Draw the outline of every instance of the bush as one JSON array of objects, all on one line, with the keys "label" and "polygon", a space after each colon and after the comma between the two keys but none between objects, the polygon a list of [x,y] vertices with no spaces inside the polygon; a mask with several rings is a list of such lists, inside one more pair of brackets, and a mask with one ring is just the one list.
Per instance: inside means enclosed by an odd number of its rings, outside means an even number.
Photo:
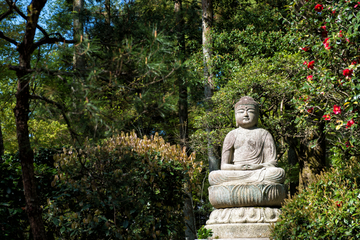
[{"label": "bush", "polygon": [[188,167],[193,163],[194,155],[187,157],[186,152],[179,147],[166,144],[162,138],[156,135],[150,139],[140,139],[133,133],[129,135],[123,135],[105,140],[100,146],[95,147],[88,145],[78,151],[71,149],[64,149],[63,153],[55,157],[58,172],[52,184],[58,191],[56,195],[48,200],[47,211],[47,220],[54,223],[58,236],[62,239],[129,239],[183,239],[184,226],[183,209],[183,190],[184,184],[188,183],[189,173],[193,168]]},{"label": "bush", "polygon": [[[0,162],[0,233],[1,239],[32,239],[31,234],[30,226],[27,215],[25,211],[25,202],[22,179],[21,165],[17,154],[6,154],[2,157],[4,162]],[[53,155],[58,151],[55,149],[49,149],[41,148],[34,154],[34,165],[37,188],[37,192],[41,206],[42,205],[46,204],[46,200],[52,193],[51,182],[56,171],[53,166]],[[51,229],[48,222],[45,222],[46,231],[51,235],[52,233]]]},{"label": "bush", "polygon": [[353,159],[347,164],[319,175],[317,181],[286,202],[282,209],[282,213],[272,232],[273,239],[341,239],[360,239],[360,221],[359,217],[360,211],[360,191],[358,187],[360,182],[360,165],[356,159]]}]

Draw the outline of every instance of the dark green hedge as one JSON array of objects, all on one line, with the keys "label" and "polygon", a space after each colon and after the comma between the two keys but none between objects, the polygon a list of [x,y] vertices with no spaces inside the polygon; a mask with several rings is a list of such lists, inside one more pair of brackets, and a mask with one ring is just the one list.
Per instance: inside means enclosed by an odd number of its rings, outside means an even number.
[{"label": "dark green hedge", "polygon": [[272,235],[273,239],[279,239],[283,240],[294,239],[334,239],[338,240],[343,239],[360,239],[360,165],[358,161],[354,159],[349,161],[341,167],[335,168],[318,176],[317,181],[288,201],[283,205],[280,221],[275,224]]}]

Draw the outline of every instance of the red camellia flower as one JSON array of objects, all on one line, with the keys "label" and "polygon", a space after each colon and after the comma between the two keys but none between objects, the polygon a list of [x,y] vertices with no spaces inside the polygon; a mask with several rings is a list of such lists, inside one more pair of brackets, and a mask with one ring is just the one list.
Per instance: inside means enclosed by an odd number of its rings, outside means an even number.
[{"label": "red camellia flower", "polygon": [[323,10],[323,5],[321,4],[317,4],[315,7],[315,11],[320,12]]},{"label": "red camellia flower", "polygon": [[346,128],[350,127],[354,124],[355,124],[354,120],[352,118],[351,120],[347,122],[347,124]]},{"label": "red camellia flower", "polygon": [[307,66],[307,68],[314,69],[314,65],[315,61],[313,60],[314,61],[310,61]]},{"label": "red camellia flower", "polygon": [[337,207],[341,207],[342,205],[342,201],[337,201],[335,202],[337,206]]},{"label": "red camellia flower", "polygon": [[341,112],[341,106],[334,105],[333,108],[334,115],[335,114],[340,114]]},{"label": "red camellia flower", "polygon": [[343,74],[345,77],[349,77],[353,74],[353,70],[351,69],[345,69],[344,71],[343,69]]},{"label": "red camellia flower", "polygon": [[313,77],[313,75],[309,75],[308,77],[307,75],[307,80],[310,81],[312,81]]},{"label": "red camellia flower", "polygon": [[331,118],[332,117],[328,114],[324,114],[326,115],[323,115],[324,120],[329,121]]},{"label": "red camellia flower", "polygon": [[326,38],[328,33],[327,29],[326,31],[326,26],[324,25],[325,26],[321,26],[322,32],[321,33],[322,37]]},{"label": "red camellia flower", "polygon": [[327,50],[331,49],[330,43],[327,41],[331,38],[326,38],[323,42],[325,49]]},{"label": "red camellia flower", "polygon": [[301,48],[302,50],[306,52],[309,51],[309,47],[305,47]]}]

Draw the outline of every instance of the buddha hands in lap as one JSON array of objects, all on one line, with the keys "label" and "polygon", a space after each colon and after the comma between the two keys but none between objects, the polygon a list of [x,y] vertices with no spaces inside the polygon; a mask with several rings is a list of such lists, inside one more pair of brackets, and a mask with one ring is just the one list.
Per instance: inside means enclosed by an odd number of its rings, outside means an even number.
[{"label": "buddha hands in lap", "polygon": [[269,183],[283,183],[285,176],[284,170],[276,167],[276,149],[274,141],[271,135],[267,130],[257,127],[259,112],[259,108],[258,103],[254,101],[251,97],[242,97],[239,102],[235,104],[235,113],[236,123],[238,128],[228,133],[224,141],[222,153],[221,166],[221,170],[211,172],[209,176],[210,185],[229,184]]}]

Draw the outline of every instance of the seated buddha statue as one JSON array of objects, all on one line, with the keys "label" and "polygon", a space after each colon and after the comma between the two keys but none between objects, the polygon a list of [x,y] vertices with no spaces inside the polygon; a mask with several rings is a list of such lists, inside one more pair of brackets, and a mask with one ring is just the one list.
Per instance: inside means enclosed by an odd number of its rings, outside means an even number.
[{"label": "seated buddha statue", "polygon": [[259,104],[252,98],[247,96],[242,98],[235,105],[235,114],[237,129],[230,131],[225,138],[223,145],[221,161],[221,170],[213,171],[209,174],[209,182],[211,186],[209,190],[210,201],[215,208],[250,206],[279,206],[285,197],[285,189],[283,183],[285,179],[285,173],[283,169],[276,167],[277,164],[275,143],[271,135],[267,130],[257,127],[259,112]]}]

